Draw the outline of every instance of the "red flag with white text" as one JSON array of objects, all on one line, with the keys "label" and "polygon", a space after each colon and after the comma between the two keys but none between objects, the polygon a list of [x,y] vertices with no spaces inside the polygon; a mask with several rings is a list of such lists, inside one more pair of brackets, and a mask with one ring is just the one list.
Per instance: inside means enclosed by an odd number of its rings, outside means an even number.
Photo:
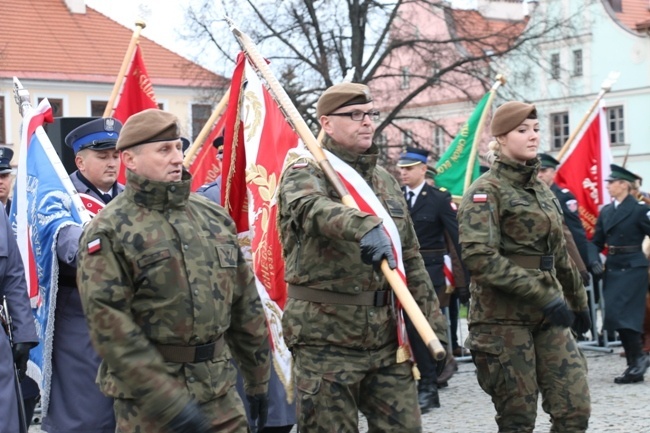
[{"label": "red flag with white text", "polygon": [[190,165],[189,170],[192,175],[191,191],[195,191],[203,185],[214,181],[221,174],[222,164],[217,158],[217,149],[213,146],[213,142],[223,131],[226,116],[222,115],[217,121],[192,161]]},{"label": "red flag with white text", "polygon": [[579,215],[586,232],[588,239],[592,239],[595,229],[595,224],[601,207],[610,202],[610,197],[606,187],[605,179],[609,177],[612,160],[609,137],[607,126],[606,111],[601,100],[601,104],[588,120],[584,129],[576,138],[574,143],[557,169],[555,180],[558,186],[569,189],[577,198]]},{"label": "red flag with white text", "polygon": [[[114,108],[113,117],[119,120],[124,124],[130,116],[134,114],[149,108],[158,108],[154,93],[153,87],[144,63],[141,50],[139,44],[135,47],[133,58],[131,62],[126,76],[123,82],[119,98]],[[125,181],[125,170],[123,165],[121,165],[118,177],[118,182],[123,184]]]}]

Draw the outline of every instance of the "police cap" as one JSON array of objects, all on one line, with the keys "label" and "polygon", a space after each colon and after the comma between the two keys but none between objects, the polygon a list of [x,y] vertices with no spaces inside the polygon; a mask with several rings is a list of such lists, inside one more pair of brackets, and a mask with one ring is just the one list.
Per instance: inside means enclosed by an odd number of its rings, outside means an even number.
[{"label": "police cap", "polygon": [[407,167],[416,165],[421,163],[426,164],[429,152],[426,150],[413,147],[407,147],[405,152],[401,154],[397,164],[398,167]]},{"label": "police cap", "polygon": [[545,153],[540,153],[542,154],[538,154],[541,164],[541,168],[551,168],[555,169],[560,163],[560,162],[550,155]]},{"label": "police cap", "polygon": [[611,172],[609,176],[606,180],[607,181],[623,180],[631,182],[635,182],[639,177],[633,173],[626,169],[620,166],[614,164],[610,164]]},{"label": "police cap", "polygon": [[0,147],[0,174],[3,174],[12,172],[12,168],[10,164],[14,154],[13,150],[7,147]]},{"label": "police cap", "polygon": [[144,110],[129,117],[124,126],[117,142],[117,149],[121,151],[140,144],[164,141],[171,141],[180,139],[180,127],[178,118],[174,114],[158,109],[151,108]]},{"label": "police cap", "polygon": [[369,87],[363,84],[357,83],[346,83],[337,84],[329,88],[322,94],[317,103],[317,117],[330,114],[339,108],[351,105],[365,104],[373,101]]},{"label": "police cap", "polygon": [[108,117],[102,118],[94,119],[79,126],[71,131],[65,138],[66,145],[73,149],[75,154],[84,149],[100,150],[113,149],[115,148],[123,124],[115,118]]}]

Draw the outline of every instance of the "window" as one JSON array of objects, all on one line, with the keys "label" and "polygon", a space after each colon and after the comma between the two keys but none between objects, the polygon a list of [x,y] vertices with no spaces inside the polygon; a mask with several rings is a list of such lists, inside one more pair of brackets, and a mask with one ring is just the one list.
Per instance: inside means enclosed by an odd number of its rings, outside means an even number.
[{"label": "window", "polygon": [[410,84],[410,80],[409,69],[408,67],[402,67],[401,72],[401,76],[402,80],[401,81],[401,89],[408,89]]},{"label": "window", "polygon": [[556,150],[561,149],[567,140],[569,136],[569,112],[562,112],[560,113],[551,113],[551,136],[552,150]]},{"label": "window", "polygon": [[[64,115],[63,112],[63,100],[58,98],[47,98],[52,108],[52,113],[53,117],[61,117]],[[37,102],[39,103],[46,98],[42,97],[39,97]]]},{"label": "window", "polygon": [[583,74],[583,54],[581,49],[577,50],[573,50],[573,76],[582,76]]},{"label": "window", "polygon": [[90,111],[91,111],[90,115],[93,117],[102,117],[106,108],[107,104],[107,101],[90,100]]},{"label": "window", "polygon": [[559,53],[555,53],[551,55],[551,78],[554,79],[559,79],[560,77],[560,57]]},{"label": "window", "polygon": [[445,136],[444,129],[440,126],[436,126],[434,130],[434,147],[437,151],[438,155],[442,155],[444,153],[445,149]]},{"label": "window", "polygon": [[207,122],[212,112],[212,107],[208,104],[192,104],[192,142],[195,140],[201,130]]},{"label": "window", "polygon": [[5,100],[4,96],[0,96],[0,143],[4,143],[3,144],[7,143],[6,139],[5,108]]},{"label": "window", "polygon": [[413,144],[413,134],[411,130],[406,129],[402,131],[402,140],[404,145],[408,146]]},{"label": "window", "polygon": [[624,106],[615,106],[613,107],[608,107],[607,110],[608,122],[608,126],[610,137],[610,145],[621,145],[625,144],[624,123]]}]

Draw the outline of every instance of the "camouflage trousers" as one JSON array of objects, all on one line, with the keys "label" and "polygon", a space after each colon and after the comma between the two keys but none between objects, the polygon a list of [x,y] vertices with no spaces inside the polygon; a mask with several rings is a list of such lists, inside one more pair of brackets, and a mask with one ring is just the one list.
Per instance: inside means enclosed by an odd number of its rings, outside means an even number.
[{"label": "camouflage trousers", "polygon": [[471,328],[465,346],[470,349],[477,372],[478,383],[485,392],[490,395],[497,412],[496,419],[500,433],[518,433],[533,432],[537,413],[538,393],[543,395],[542,407],[551,417],[552,424],[551,432],[574,433],[587,431],[591,407],[587,375],[587,363],[569,328],[507,325],[481,325]]},{"label": "camouflage trousers", "polygon": [[[212,421],[213,431],[221,433],[246,433],[250,432],[243,404],[235,388],[233,386],[227,393],[211,401],[201,404],[201,410]],[[170,433],[170,431],[156,419],[149,417],[141,411],[135,400],[121,399],[114,399],[114,409],[117,424],[116,433]]]},{"label": "camouflage trousers", "polygon": [[392,344],[380,350],[357,350],[333,346],[297,346],[293,347],[295,380],[297,385],[297,402],[298,428],[301,433],[334,433],[358,431],[358,410],[367,417],[369,433],[388,432],[412,433],[421,432],[421,419],[415,383],[411,371],[411,362],[396,364],[396,346]]}]

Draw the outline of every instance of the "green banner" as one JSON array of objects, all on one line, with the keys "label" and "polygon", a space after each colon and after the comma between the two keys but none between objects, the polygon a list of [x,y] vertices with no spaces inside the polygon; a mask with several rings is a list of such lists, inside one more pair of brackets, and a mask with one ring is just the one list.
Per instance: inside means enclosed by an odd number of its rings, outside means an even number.
[{"label": "green banner", "polygon": [[[462,196],[464,192],[465,175],[467,171],[476,131],[478,127],[483,111],[490,108],[486,107],[490,94],[488,91],[479,102],[471,115],[452,142],[449,147],[441,157],[436,166],[437,174],[435,178],[436,185],[440,187],[444,187],[454,196]],[[475,158],[474,164],[472,168],[472,181],[479,177],[479,159]]]}]

